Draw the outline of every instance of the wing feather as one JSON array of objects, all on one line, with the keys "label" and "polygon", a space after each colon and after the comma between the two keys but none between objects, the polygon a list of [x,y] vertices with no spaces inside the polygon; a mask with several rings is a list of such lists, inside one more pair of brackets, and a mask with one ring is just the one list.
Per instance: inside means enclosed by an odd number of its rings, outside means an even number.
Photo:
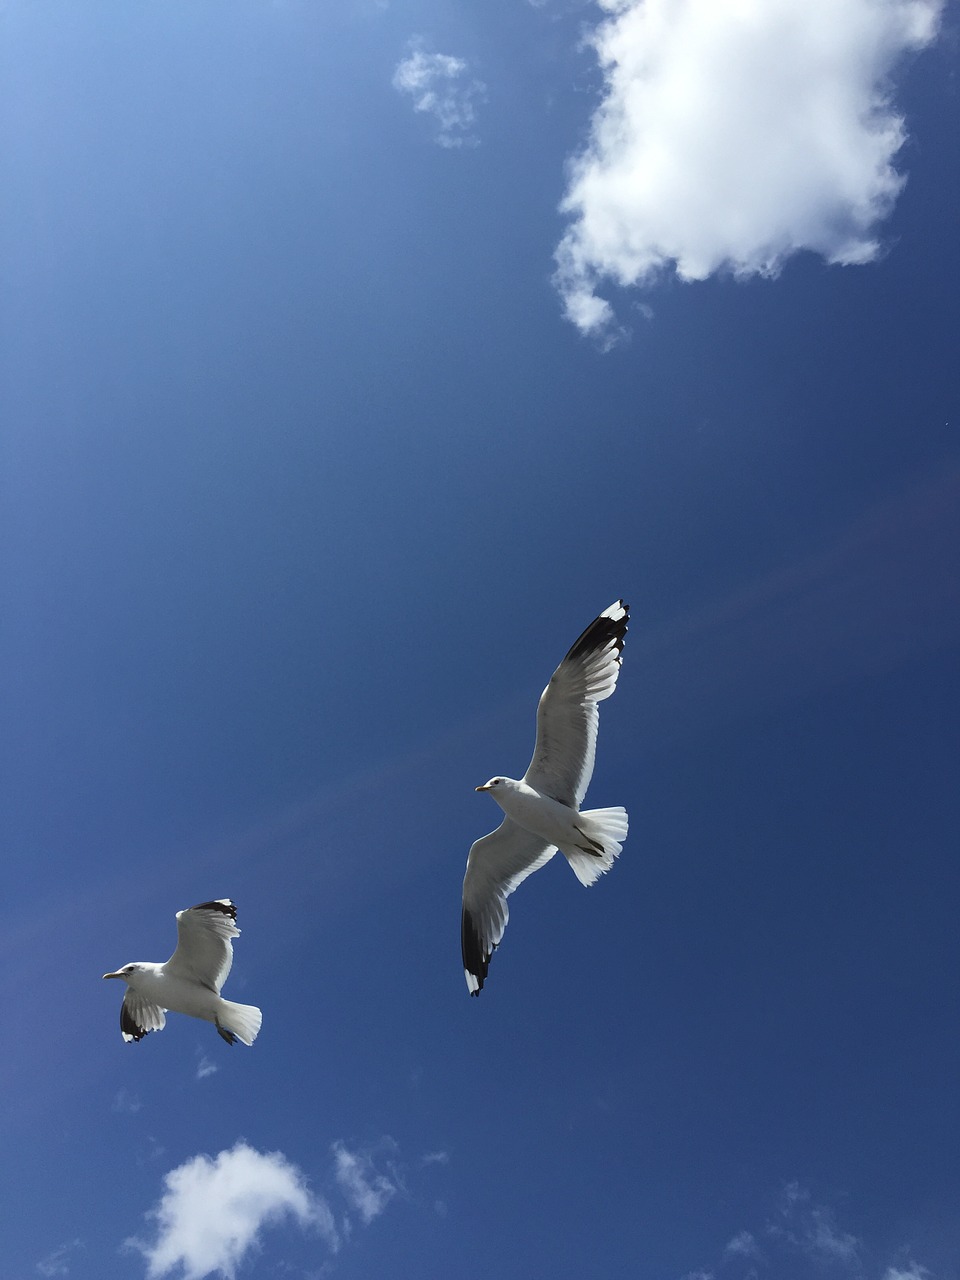
[{"label": "wing feather", "polygon": [[461,935],[463,959],[466,981],[471,994],[478,995],[484,984],[492,951],[500,944],[509,916],[506,899],[526,878],[552,858],[557,850],[506,817],[497,829],[474,843],[470,850],[464,879]]},{"label": "wing feather", "polygon": [[218,994],[229,975],[233,960],[232,939],[241,933],[236,924],[236,908],[230,899],[223,899],[205,902],[177,913],[178,947],[163,967],[165,973],[195,981]]},{"label": "wing feather", "polygon": [[128,987],[121,1005],[120,1024],[122,1037],[125,1042],[138,1041],[152,1031],[162,1030],[165,1025],[165,1014],[162,1008],[145,999],[135,991]]},{"label": "wing feather", "polygon": [[619,599],[591,623],[576,641],[554,673],[540,698],[537,714],[537,738],[534,753],[523,780],[532,787],[571,807],[580,807],[593,774],[599,716],[597,703],[610,697],[616,687],[630,607]]}]

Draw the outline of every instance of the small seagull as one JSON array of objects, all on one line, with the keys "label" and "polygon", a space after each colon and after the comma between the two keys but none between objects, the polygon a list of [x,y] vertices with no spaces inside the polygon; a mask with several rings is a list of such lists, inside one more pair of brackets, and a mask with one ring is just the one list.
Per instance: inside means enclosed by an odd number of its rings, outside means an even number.
[{"label": "small seagull", "polygon": [[625,808],[579,809],[593,774],[599,716],[597,703],[614,693],[630,609],[619,599],[595,619],[570,649],[541,696],[538,707],[536,745],[530,765],[521,781],[497,775],[475,790],[489,793],[507,815],[497,829],[471,845],[464,881],[461,938],[465,977],[470,995],[478,996],[487,975],[490,956],[502,939],[509,916],[506,899],[529,875],[543,866],[560,848],[580,881],[588,887],[613,865],[629,829]]},{"label": "small seagull", "polygon": [[139,1041],[151,1031],[164,1029],[166,1011],[173,1011],[213,1022],[220,1036],[230,1045],[239,1040],[251,1046],[260,1030],[262,1016],[259,1008],[222,999],[219,993],[228,976],[233,962],[232,939],[241,933],[236,924],[236,907],[228,898],[202,903],[177,913],[178,945],[171,958],[164,963],[148,962],[129,963],[117,971],[104,974],[103,979],[122,979],[128,984],[121,1007],[120,1026],[124,1042]]}]

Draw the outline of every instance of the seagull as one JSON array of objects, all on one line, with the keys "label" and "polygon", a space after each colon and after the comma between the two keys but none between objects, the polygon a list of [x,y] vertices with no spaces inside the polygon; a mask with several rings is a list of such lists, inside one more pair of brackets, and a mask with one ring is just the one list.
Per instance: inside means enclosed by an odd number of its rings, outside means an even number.
[{"label": "seagull", "polygon": [[121,979],[128,984],[121,1007],[120,1025],[124,1042],[139,1041],[150,1032],[164,1029],[166,1011],[181,1013],[213,1022],[220,1036],[230,1045],[239,1040],[251,1046],[260,1029],[262,1017],[260,1009],[222,999],[220,991],[229,974],[233,960],[232,939],[241,933],[236,924],[236,907],[230,899],[206,901],[177,913],[178,945],[171,958],[164,963],[148,962],[129,963],[117,971],[103,974],[103,979]]},{"label": "seagull", "polygon": [[629,829],[625,808],[579,809],[593,774],[599,716],[597,704],[614,693],[630,608],[620,599],[598,616],[575,642],[546,686],[538,704],[536,745],[530,765],[521,781],[497,775],[475,790],[489,793],[506,814],[498,829],[476,841],[470,849],[464,878],[461,935],[464,970],[469,993],[475,997],[482,990],[492,952],[502,939],[509,916],[506,899],[528,876],[542,867],[560,848],[581,883],[588,887],[613,865]]}]

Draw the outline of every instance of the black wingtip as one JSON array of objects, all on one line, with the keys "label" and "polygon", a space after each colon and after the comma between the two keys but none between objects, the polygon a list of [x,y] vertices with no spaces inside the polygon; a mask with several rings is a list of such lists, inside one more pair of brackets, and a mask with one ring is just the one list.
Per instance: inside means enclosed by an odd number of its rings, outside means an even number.
[{"label": "black wingtip", "polygon": [[227,916],[235,922],[237,915],[237,910],[235,905],[230,899],[224,899],[220,900],[212,900],[197,904],[188,910],[206,910],[215,911]]},{"label": "black wingtip", "polygon": [[462,912],[461,933],[462,954],[464,970],[472,976],[477,983],[477,988],[470,991],[470,996],[478,996],[488,973],[489,955],[485,950],[481,936],[473,918],[465,907]]},{"label": "black wingtip", "polygon": [[601,614],[587,627],[570,648],[565,659],[577,659],[588,653],[604,649],[611,643],[616,646],[618,658],[622,652],[629,621],[629,606],[620,598]]},{"label": "black wingtip", "polygon": [[121,1032],[127,1042],[131,1041],[140,1042],[150,1031],[139,1026],[131,1016],[124,1001],[121,1005],[120,1016],[120,1024]]}]

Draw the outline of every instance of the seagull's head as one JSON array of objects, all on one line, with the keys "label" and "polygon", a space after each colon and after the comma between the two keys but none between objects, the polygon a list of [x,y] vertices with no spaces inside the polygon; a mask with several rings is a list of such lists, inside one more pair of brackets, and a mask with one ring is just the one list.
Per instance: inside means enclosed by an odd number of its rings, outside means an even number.
[{"label": "seagull's head", "polygon": [[474,788],[478,792],[494,792],[501,789],[507,789],[510,780],[500,776],[491,779],[481,786]]},{"label": "seagull's head", "polygon": [[102,975],[103,979],[121,979],[129,983],[134,976],[141,968],[140,964],[130,963],[115,972],[109,972]]}]

